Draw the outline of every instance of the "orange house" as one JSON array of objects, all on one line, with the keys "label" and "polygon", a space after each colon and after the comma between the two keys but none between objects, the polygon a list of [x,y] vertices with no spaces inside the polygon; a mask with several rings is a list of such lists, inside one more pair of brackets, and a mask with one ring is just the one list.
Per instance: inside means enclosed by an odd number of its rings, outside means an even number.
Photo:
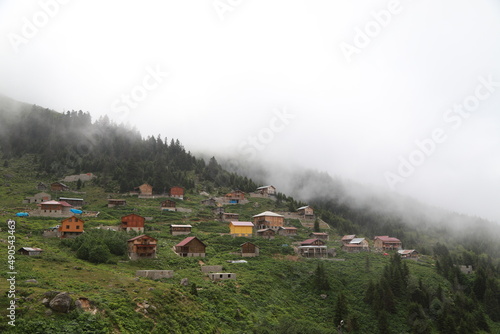
[{"label": "orange house", "polygon": [[84,221],[81,219],[74,216],[72,216],[61,221],[60,225],[58,229],[58,234],[60,238],[66,238],[75,237],[82,234],[84,231]]},{"label": "orange house", "polygon": [[131,231],[144,232],[145,218],[136,214],[130,214],[121,218],[121,223],[120,230],[124,230],[128,232]]},{"label": "orange house", "polygon": [[146,183],[138,187],[139,189],[140,195],[147,196],[152,196],[153,192],[153,187],[150,185]]},{"label": "orange house", "polygon": [[184,188],[177,186],[175,186],[170,189],[170,197],[179,198],[179,199],[183,199],[184,193]]}]

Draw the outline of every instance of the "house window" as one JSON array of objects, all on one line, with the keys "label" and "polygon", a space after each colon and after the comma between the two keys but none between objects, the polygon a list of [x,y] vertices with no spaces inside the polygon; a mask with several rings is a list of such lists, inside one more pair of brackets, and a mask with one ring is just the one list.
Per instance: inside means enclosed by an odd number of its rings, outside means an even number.
[{"label": "house window", "polygon": [[80,229],[80,226],[78,225],[76,225],[76,229]]},{"label": "house window", "polygon": [[220,278],[222,279],[223,278],[223,274],[220,274]]},{"label": "house window", "polygon": [[71,227],[68,225],[66,225],[66,229],[69,229]]}]

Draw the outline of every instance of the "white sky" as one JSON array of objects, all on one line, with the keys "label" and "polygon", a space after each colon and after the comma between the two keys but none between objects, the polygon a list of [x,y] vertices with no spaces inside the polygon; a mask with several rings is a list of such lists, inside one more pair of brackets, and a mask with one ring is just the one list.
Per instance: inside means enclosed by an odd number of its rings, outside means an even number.
[{"label": "white sky", "polygon": [[[398,175],[402,157],[418,163],[411,174],[396,180],[394,190],[435,205],[500,221],[500,46],[500,2],[493,0],[395,1],[319,1],[277,0],[134,1],[56,0],[24,1],[0,0],[0,92],[15,99],[61,111],[74,109],[89,111],[95,120],[102,115],[134,125],[144,134],[179,139],[188,150],[270,157],[285,165],[296,164],[387,188],[386,171]],[[440,141],[423,160],[415,142],[430,139],[435,129],[441,129]],[[468,102],[472,111],[464,116],[447,112],[451,107]],[[348,44],[359,49],[347,58],[340,47]],[[284,122],[276,118],[276,110],[293,115]],[[494,82],[489,91],[480,81],[480,77]],[[154,81],[151,71],[169,72]],[[122,98],[131,94],[135,96],[128,106]],[[254,147],[249,140],[250,135],[257,138]],[[370,34],[364,40],[359,31]]]}]

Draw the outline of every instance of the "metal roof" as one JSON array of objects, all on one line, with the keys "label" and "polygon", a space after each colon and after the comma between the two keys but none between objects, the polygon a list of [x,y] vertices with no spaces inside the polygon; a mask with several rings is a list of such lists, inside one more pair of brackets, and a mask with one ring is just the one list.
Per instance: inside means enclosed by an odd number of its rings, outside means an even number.
[{"label": "metal roof", "polygon": [[270,211],[266,211],[261,213],[257,215],[252,216],[255,218],[256,217],[268,216],[279,217],[285,217],[282,215],[280,215],[276,213]]},{"label": "metal roof", "polygon": [[255,225],[251,222],[243,222],[235,221],[231,221],[230,224],[232,224],[234,226],[249,226],[253,227]]},{"label": "metal roof", "polygon": [[192,228],[192,225],[181,225],[171,224],[171,227],[187,227]]},{"label": "metal roof", "polygon": [[31,251],[43,251],[43,249],[39,248],[25,247],[23,247],[19,250],[25,250],[30,252]]},{"label": "metal roof", "polygon": [[355,238],[351,240],[350,244],[358,244],[364,241],[366,239],[364,238]]}]

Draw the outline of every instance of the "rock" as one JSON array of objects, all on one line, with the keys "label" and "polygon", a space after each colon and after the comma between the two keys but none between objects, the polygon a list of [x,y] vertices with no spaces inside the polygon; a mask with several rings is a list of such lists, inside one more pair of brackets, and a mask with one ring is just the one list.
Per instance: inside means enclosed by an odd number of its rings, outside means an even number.
[{"label": "rock", "polygon": [[185,278],[181,279],[181,280],[180,284],[184,286],[188,286],[189,285],[189,281],[188,278]]},{"label": "rock", "polygon": [[52,310],[63,313],[65,313],[69,312],[71,305],[72,299],[67,292],[62,292],[58,294],[50,301],[49,306]]},{"label": "rock", "polygon": [[27,283],[33,283],[37,284],[39,282],[35,279],[29,279],[24,281]]},{"label": "rock", "polygon": [[42,300],[42,304],[47,307],[49,307],[50,300],[49,298],[45,298]]},{"label": "rock", "polygon": [[325,294],[321,294],[320,297],[322,299],[326,299],[327,297],[327,295]]},{"label": "rock", "polygon": [[155,289],[153,287],[149,287],[148,290],[149,291],[151,291]]},{"label": "rock", "polygon": [[60,291],[49,291],[44,293],[44,296],[50,299],[54,298],[54,297],[60,293]]}]

